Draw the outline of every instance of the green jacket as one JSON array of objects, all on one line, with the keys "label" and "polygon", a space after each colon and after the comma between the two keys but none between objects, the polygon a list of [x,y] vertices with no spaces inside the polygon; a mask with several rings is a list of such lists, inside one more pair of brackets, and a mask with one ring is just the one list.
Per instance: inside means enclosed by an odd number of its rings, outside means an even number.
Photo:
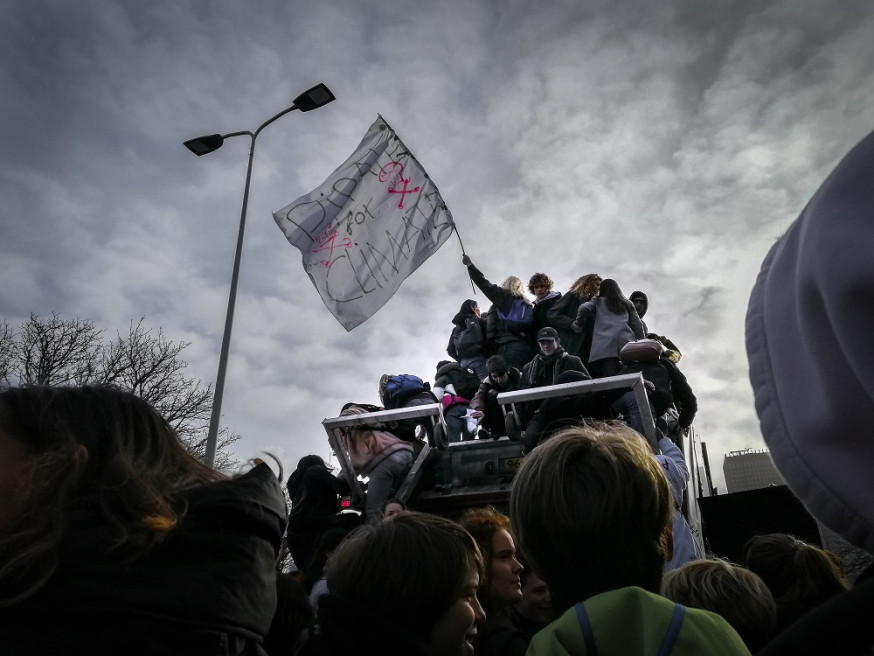
[{"label": "green jacket", "polygon": [[[592,630],[595,651],[588,651],[576,605],[565,612],[562,616],[535,635],[526,656],[658,656],[678,604],[637,587],[627,587],[591,597],[582,604]],[[711,612],[681,607],[685,611],[681,620],[677,620],[679,631],[672,649],[663,653],[677,656],[749,656],[750,653],[739,636],[723,618]]]}]

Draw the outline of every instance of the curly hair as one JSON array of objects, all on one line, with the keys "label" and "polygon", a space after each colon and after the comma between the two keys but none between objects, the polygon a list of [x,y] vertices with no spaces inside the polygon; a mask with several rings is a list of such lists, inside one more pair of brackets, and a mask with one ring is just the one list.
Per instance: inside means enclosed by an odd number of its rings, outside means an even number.
[{"label": "curly hair", "polygon": [[581,300],[586,301],[598,295],[599,289],[602,280],[599,274],[591,273],[580,277],[571,285],[569,292],[574,294],[581,298]]},{"label": "curly hair", "polygon": [[87,502],[89,508],[98,508],[103,521],[115,531],[113,548],[140,554],[165,539],[176,528],[187,510],[175,493],[205,482],[223,479],[223,475],[199,462],[185,450],[176,432],[152,406],[131,393],[111,386],[58,387],[34,386],[7,389],[0,394],[0,428],[8,439],[25,447],[26,453],[0,519],[0,607],[11,606],[35,594],[52,578],[58,566],[59,546],[68,531],[70,516]]},{"label": "curly hair", "polygon": [[530,277],[528,287],[529,292],[533,294],[535,286],[544,286],[550,291],[553,289],[554,283],[552,279],[545,273],[537,272]]}]

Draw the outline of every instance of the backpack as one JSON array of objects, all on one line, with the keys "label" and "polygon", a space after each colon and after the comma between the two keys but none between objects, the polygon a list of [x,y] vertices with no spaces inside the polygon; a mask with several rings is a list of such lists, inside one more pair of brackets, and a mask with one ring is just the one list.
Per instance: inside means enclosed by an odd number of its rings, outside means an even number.
[{"label": "backpack", "polygon": [[415,396],[422,394],[430,394],[430,385],[417,376],[410,374],[401,374],[397,375],[387,375],[383,377],[380,387],[380,395],[385,409],[394,409],[402,407]]},{"label": "backpack", "polygon": [[508,312],[504,313],[500,309],[496,308],[498,319],[504,322],[509,332],[518,335],[523,335],[530,327],[533,321],[533,306],[525,300],[520,298],[515,298],[512,303]]},{"label": "backpack", "polygon": [[466,319],[464,328],[458,327],[453,337],[453,344],[459,358],[469,358],[479,355],[483,352],[484,340],[483,332],[478,318],[474,317]]},{"label": "backpack", "polygon": [[453,367],[445,374],[454,388],[457,395],[469,401],[473,399],[479,389],[481,382],[473,370],[460,366]]}]

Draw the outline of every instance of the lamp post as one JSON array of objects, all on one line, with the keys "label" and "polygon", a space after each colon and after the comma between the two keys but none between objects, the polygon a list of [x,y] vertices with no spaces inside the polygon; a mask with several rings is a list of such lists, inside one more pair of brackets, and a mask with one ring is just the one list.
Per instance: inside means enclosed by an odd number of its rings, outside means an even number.
[{"label": "lamp post", "polygon": [[225,323],[205,453],[203,460],[211,468],[214,464],[218,437],[221,408],[233,320],[249,193],[256,138],[265,127],[284,115],[296,109],[304,113],[323,106],[336,99],[333,93],[323,84],[319,84],[306,91],[293,100],[293,104],[266,121],[254,132],[246,131],[233,132],[224,135],[212,134],[185,141],[184,145],[198,157],[217,150],[227,138],[246,135],[250,137],[250,148],[234,262]]}]

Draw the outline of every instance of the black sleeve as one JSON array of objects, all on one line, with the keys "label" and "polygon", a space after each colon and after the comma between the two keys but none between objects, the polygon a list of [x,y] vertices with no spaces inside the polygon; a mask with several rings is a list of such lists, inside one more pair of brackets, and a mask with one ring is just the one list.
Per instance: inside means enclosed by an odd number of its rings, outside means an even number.
[{"label": "black sleeve", "polygon": [[679,370],[674,363],[667,361],[669,365],[668,369],[670,373],[671,383],[671,389],[674,402],[678,405],[679,409],[678,423],[684,428],[690,427],[697,412],[697,400],[686,378]]}]

